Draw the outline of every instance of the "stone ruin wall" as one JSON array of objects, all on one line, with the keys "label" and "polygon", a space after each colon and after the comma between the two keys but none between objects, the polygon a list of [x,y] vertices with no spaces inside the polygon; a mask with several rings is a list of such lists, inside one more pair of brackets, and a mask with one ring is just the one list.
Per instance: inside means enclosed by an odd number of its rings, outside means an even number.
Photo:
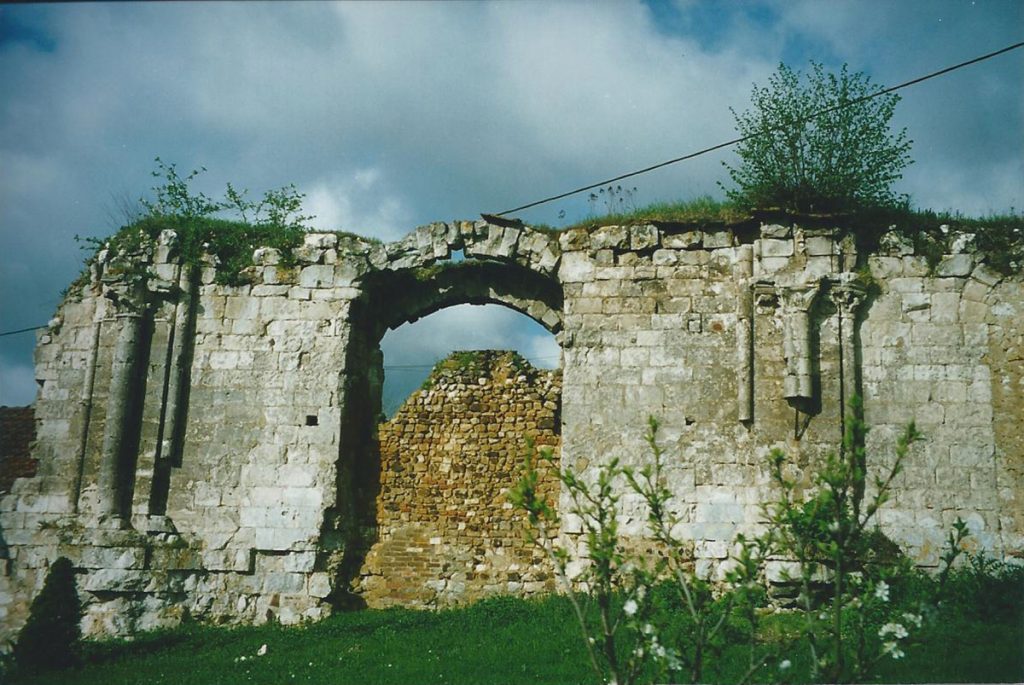
[{"label": "stone ruin wall", "polygon": [[[499,303],[525,313],[552,330],[562,349],[561,464],[589,476],[613,455],[633,465],[648,458],[643,436],[648,415],[658,416],[669,461],[667,476],[701,566],[723,559],[734,532],[756,528],[761,503],[771,498],[764,458],[773,447],[783,448],[806,479],[839,440],[845,401],[860,392],[869,424],[869,468],[885,467],[898,431],[913,418],[924,433],[880,518],[884,530],[924,566],[933,565],[948,525],[962,515],[984,548],[1002,558],[1024,550],[1024,450],[1018,423],[1024,407],[1024,285],[989,269],[963,236],[934,268],[892,233],[868,255],[839,227],[768,220],[730,226],[647,224],[548,233],[513,224],[450,222],[421,227],[400,241],[383,245],[332,234],[310,234],[290,265],[271,249],[258,249],[245,286],[219,285],[214,265],[182,266],[170,231],[136,255],[99,254],[86,283],[69,295],[37,346],[37,477],[17,480],[0,504],[5,575],[0,576],[0,639],[13,638],[55,557],[72,558],[86,605],[86,634],[114,634],[175,623],[185,615],[229,621],[317,619],[358,591],[379,484],[394,474],[383,475],[374,435],[383,370],[378,341],[385,331],[454,303]],[[639,502],[624,493],[623,534],[642,535],[644,514]],[[561,533],[569,541],[578,531],[578,522],[564,517]],[[465,250],[465,262],[450,261],[455,250]]]},{"label": "stone ruin wall", "polygon": [[[507,493],[519,480],[528,438],[539,448],[551,448],[554,467],[558,464],[561,387],[560,371],[539,371],[513,352],[456,353],[436,368],[422,389],[414,393],[391,419],[379,425],[380,489],[375,499],[376,518],[373,532],[365,538],[374,541],[360,571],[356,591],[369,606],[436,606],[498,594],[533,594],[556,591],[554,580],[539,551],[525,540],[525,516],[513,508]],[[545,464],[538,490],[554,507],[558,498],[558,480]]]}]

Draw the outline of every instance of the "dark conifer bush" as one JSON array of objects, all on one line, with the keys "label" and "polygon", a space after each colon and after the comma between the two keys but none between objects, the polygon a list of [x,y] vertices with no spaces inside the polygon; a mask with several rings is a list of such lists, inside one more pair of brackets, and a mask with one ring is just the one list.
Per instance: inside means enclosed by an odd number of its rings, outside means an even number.
[{"label": "dark conifer bush", "polygon": [[65,668],[76,664],[78,660],[78,645],[80,638],[81,607],[75,585],[74,571],[71,561],[65,557],[60,557],[51,566],[42,590],[32,603],[29,617],[14,649],[14,657],[19,668],[33,670],[48,668]]}]

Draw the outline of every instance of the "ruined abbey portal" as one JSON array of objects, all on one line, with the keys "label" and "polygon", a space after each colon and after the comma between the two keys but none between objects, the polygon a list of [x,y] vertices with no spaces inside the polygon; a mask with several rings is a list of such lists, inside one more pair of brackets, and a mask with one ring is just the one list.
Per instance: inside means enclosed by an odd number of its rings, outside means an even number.
[{"label": "ruined abbey portal", "polygon": [[[0,503],[5,572],[0,578],[0,639],[13,638],[53,559],[67,555],[77,568],[87,634],[114,634],[175,623],[185,616],[235,621],[316,619],[335,606],[400,604],[435,606],[499,592],[526,593],[552,590],[551,578],[521,537],[521,522],[504,497],[528,434],[553,447],[563,467],[588,475],[613,455],[635,465],[649,457],[642,438],[649,415],[659,417],[669,461],[667,476],[701,565],[723,559],[735,532],[757,527],[761,504],[771,497],[764,459],[771,448],[783,448],[807,477],[839,440],[847,400],[861,394],[869,424],[869,469],[887,465],[896,433],[913,418],[927,438],[914,449],[881,518],[883,530],[923,565],[934,564],[945,530],[960,515],[989,552],[1004,557],[1024,550],[1024,438],[1019,426],[1024,398],[1024,283],[991,270],[965,239],[934,264],[892,233],[868,255],[842,227],[756,221],[732,226],[633,225],[546,232],[515,224],[457,221],[420,227],[400,241],[383,245],[335,234],[308,234],[293,263],[272,249],[257,249],[244,286],[218,285],[215,264],[183,266],[172,231],[130,256],[100,252],[87,278],[73,287],[37,346],[37,476],[19,479]],[[513,356],[492,354],[444,365],[392,420],[380,424],[382,364],[379,342],[385,330],[457,303],[498,303],[527,314],[555,334],[562,350],[561,373],[537,371]],[[622,530],[643,536],[644,512],[626,497]],[[578,530],[565,518],[559,534],[569,543]]]}]

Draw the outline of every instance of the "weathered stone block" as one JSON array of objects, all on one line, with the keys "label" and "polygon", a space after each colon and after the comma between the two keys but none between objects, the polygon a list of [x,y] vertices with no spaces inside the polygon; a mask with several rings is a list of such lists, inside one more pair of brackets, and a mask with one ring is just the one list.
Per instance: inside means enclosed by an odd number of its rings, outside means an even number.
[{"label": "weathered stone block", "polygon": [[107,592],[140,592],[145,590],[153,577],[150,571],[109,568],[96,570],[84,574],[80,584],[83,589],[90,592],[102,591]]},{"label": "weathered stone block", "polygon": [[335,266],[325,265],[314,265],[303,267],[299,273],[299,285],[304,288],[312,288],[329,287],[334,284],[334,280]]},{"label": "weathered stone block", "polygon": [[969,254],[953,254],[942,259],[936,268],[936,274],[941,277],[965,277],[971,274],[974,267],[974,257]]},{"label": "weathered stone block", "polygon": [[762,257],[788,257],[794,254],[794,248],[792,240],[762,239],[759,244]]},{"label": "weathered stone block", "polygon": [[656,226],[649,224],[643,225],[635,225],[630,227],[630,249],[635,250],[645,250],[657,247],[659,243],[659,232]]},{"label": "weathered stone block", "polygon": [[760,228],[761,238],[780,239],[791,238],[793,232],[791,226],[786,226],[774,224],[762,224]]},{"label": "weathered stone block", "polygon": [[732,230],[725,230],[721,231],[704,231],[703,245],[705,249],[712,249],[730,247],[733,245],[734,236]]},{"label": "weathered stone block", "polygon": [[604,226],[593,231],[590,235],[590,248],[593,250],[610,249],[614,250],[621,249],[627,249],[629,240],[629,228],[626,226]]},{"label": "weathered stone block", "polygon": [[653,264],[660,266],[674,266],[678,261],[678,254],[676,251],[667,249],[659,249],[654,252],[653,257]]},{"label": "weathered stone block", "polygon": [[204,556],[202,552],[196,549],[184,546],[160,546],[153,549],[150,565],[152,569],[165,570],[199,570],[204,569]]},{"label": "weathered stone block", "polygon": [[662,243],[663,247],[671,249],[685,249],[687,250],[700,248],[703,242],[703,231],[688,231],[680,233],[666,234],[662,237]]},{"label": "weathered stone block", "polygon": [[570,283],[575,282],[584,282],[591,279],[594,275],[594,265],[584,252],[567,252],[562,255],[561,264],[559,271],[559,276],[562,281]]}]

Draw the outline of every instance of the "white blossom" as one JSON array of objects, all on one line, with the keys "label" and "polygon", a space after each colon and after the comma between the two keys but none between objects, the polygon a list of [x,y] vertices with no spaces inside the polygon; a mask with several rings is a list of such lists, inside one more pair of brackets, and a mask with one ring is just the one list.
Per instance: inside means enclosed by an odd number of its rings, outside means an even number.
[{"label": "white blossom", "polygon": [[922,624],[922,616],[919,614],[915,614],[906,612],[901,615],[907,623],[912,623],[915,627],[920,628]]},{"label": "white blossom", "polygon": [[784,671],[788,670],[792,665],[790,660],[786,659],[779,663],[779,670]]},{"label": "white blossom", "polygon": [[267,644],[264,644],[257,650],[256,655],[258,656],[262,656],[266,654],[268,649]]},{"label": "white blossom", "polygon": [[875,597],[886,603],[889,599],[889,588],[888,584],[884,581],[879,581],[875,589]]},{"label": "white blossom", "polygon": [[879,631],[879,637],[884,638],[890,634],[897,639],[905,639],[909,634],[905,627],[902,624],[890,622],[882,626]]},{"label": "white blossom", "polygon": [[635,615],[638,609],[638,605],[636,601],[630,598],[623,606],[623,611],[629,616]]}]

